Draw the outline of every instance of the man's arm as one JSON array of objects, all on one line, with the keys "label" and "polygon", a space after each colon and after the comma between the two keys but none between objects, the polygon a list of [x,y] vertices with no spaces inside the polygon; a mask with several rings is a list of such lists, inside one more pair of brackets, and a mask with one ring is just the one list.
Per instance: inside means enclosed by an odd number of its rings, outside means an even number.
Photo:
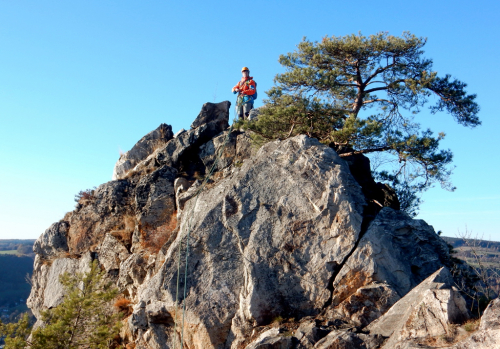
[{"label": "man's arm", "polygon": [[240,82],[238,82],[237,85],[236,85],[232,88],[232,92],[235,93],[239,91],[240,87]]}]

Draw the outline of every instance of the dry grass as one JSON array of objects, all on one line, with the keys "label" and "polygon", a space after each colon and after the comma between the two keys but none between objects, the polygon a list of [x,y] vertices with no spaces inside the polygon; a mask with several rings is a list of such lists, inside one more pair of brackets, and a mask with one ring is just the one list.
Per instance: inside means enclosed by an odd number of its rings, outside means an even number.
[{"label": "dry grass", "polygon": [[81,256],[74,254],[69,253],[71,252],[63,252],[62,254],[57,257],[60,258],[69,258],[76,259],[80,257]]},{"label": "dry grass", "polygon": [[121,223],[110,232],[111,235],[127,245],[131,243],[132,235],[135,228],[136,223],[135,216],[131,215],[125,215]]},{"label": "dry grass", "polygon": [[118,298],[114,304],[114,307],[119,311],[126,316],[128,316],[132,313],[132,309],[131,302],[130,300],[122,297],[123,298]]},{"label": "dry grass", "polygon": [[471,319],[464,323],[462,327],[468,332],[473,332],[477,330],[480,324],[480,318],[476,319]]},{"label": "dry grass", "polygon": [[272,325],[277,326],[278,326],[284,322],[284,318],[282,316],[278,316],[274,318],[273,317],[272,324]]},{"label": "dry grass", "polygon": [[122,179],[132,179],[135,177],[142,177],[149,174],[153,173],[157,168],[153,165],[151,161],[147,161],[149,163],[143,166],[142,165],[137,168],[135,167],[126,172],[125,175],[123,175]]},{"label": "dry grass", "polygon": [[174,211],[171,215],[169,220],[164,224],[159,226],[154,229],[148,229],[142,232],[143,241],[142,242],[142,247],[148,250],[152,253],[158,253],[161,248],[168,242],[171,237],[173,232],[177,229],[177,211]]},{"label": "dry grass", "polygon": [[42,266],[43,265],[45,265],[50,267],[52,265],[53,261],[53,259],[41,259]]},{"label": "dry grass", "polygon": [[477,330],[480,324],[480,319],[471,319],[460,325],[456,324],[450,324],[448,328],[450,330],[447,334],[435,337],[430,337],[422,338],[416,341],[420,344],[441,348],[449,347],[449,346],[460,342],[464,340]]}]

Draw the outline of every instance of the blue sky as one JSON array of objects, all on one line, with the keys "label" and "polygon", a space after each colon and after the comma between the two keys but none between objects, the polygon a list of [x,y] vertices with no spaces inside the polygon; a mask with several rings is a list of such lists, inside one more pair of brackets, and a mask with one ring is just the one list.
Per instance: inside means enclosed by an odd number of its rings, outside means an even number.
[{"label": "blue sky", "polygon": [[453,194],[438,188],[426,192],[419,216],[445,235],[452,236],[466,229],[486,239],[500,240],[500,191],[498,185],[498,150],[500,145],[496,82],[500,81],[498,16],[500,3],[493,1],[421,1],[417,2],[327,1],[198,1],[184,2],[162,1],[0,1],[0,221],[0,238],[36,238],[52,223],[74,208],[73,196],[80,190],[97,186],[111,179],[112,170],[120,152],[130,149],[137,140],[163,122],[172,124],[174,131],[188,127],[205,102],[235,100],[229,89],[239,80],[241,66],[248,66],[258,84],[260,104],[276,73],[283,71],[277,61],[280,54],[292,51],[305,35],[310,40],[319,40],[326,35],[343,35],[360,32],[367,35],[385,31],[397,36],[406,31],[428,38],[425,56],[434,59],[434,68],[442,75],[449,73],[468,84],[468,91],[478,95],[483,125],[473,130],[458,126],[448,114],[418,116],[422,124],[447,134],[443,147],[454,151],[456,168],[452,180],[458,188]]}]

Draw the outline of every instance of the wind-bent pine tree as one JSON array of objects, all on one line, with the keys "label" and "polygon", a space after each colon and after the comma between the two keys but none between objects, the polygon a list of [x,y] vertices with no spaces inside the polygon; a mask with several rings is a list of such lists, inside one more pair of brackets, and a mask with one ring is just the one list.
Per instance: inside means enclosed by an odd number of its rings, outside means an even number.
[{"label": "wind-bent pine tree", "polygon": [[449,180],[452,155],[451,150],[439,150],[439,144],[445,133],[439,133],[436,137],[430,129],[424,130],[413,119],[424,106],[433,102],[430,106],[431,113],[448,112],[461,125],[473,127],[481,124],[478,118],[479,107],[475,101],[476,95],[465,93],[466,84],[454,79],[449,75],[439,76],[432,68],[432,60],[423,57],[425,40],[405,31],[401,38],[382,32],[372,36],[354,35],[325,37],[319,42],[312,42],[304,38],[295,51],[279,57],[279,62],[287,70],[275,77],[275,86],[266,92],[268,97],[257,121],[241,121],[239,126],[252,130],[258,141],[287,138],[300,134],[305,134],[333,147],[342,157],[358,154],[389,153],[396,164],[391,171],[382,171],[376,174],[378,178],[390,182],[396,187],[403,208],[411,214],[418,202],[417,194],[437,182],[445,189],[454,190]]}]

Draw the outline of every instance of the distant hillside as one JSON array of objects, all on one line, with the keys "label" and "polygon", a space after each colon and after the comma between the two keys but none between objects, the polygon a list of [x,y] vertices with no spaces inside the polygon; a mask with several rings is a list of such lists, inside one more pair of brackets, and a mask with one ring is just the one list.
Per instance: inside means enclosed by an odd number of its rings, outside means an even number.
[{"label": "distant hillside", "polygon": [[464,239],[460,238],[442,237],[448,244],[452,245],[455,252],[454,256],[466,262],[470,265],[484,277],[487,277],[487,282],[491,290],[498,295],[500,292],[500,242],[475,239]]},{"label": "distant hillside", "polygon": [[[475,239],[468,239],[468,241],[474,241],[476,246],[484,248],[494,249],[498,251],[500,251],[500,242],[496,241],[492,241]],[[449,237],[442,236],[442,237],[446,242],[450,244],[455,248],[463,247],[464,246],[468,246],[465,240],[461,238],[457,238]]]},{"label": "distant hillside", "polygon": [[0,239],[0,255],[7,254],[24,255],[28,255],[34,257],[33,250],[32,252],[33,245],[35,241],[34,239]]},{"label": "distant hillside", "polygon": [[31,287],[26,280],[26,276],[32,274],[33,270],[33,258],[27,256],[7,255],[0,255],[0,307],[15,307],[21,303],[25,303],[30,292]]},{"label": "distant hillside", "polygon": [[33,272],[34,254],[32,250],[35,239],[28,240],[14,239],[0,239],[0,317],[3,322],[14,321],[18,315],[29,310],[25,304],[31,290],[31,286],[28,282]]}]

